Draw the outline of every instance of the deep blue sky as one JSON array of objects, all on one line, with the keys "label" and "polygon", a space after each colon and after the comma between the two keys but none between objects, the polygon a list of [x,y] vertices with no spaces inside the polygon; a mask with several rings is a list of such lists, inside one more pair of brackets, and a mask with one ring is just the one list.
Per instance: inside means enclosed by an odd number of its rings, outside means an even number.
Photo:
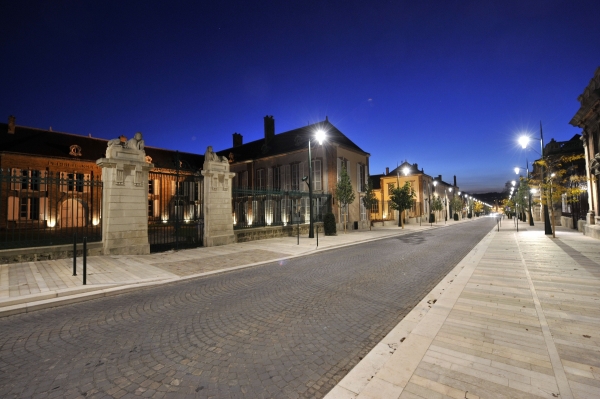
[{"label": "deep blue sky", "polygon": [[2,2],[0,32],[0,114],[16,116],[18,125],[110,138],[142,131],[147,145],[200,153],[212,144],[216,150],[231,147],[233,131],[243,134],[245,143],[263,137],[263,116],[274,115],[277,134],[328,118],[331,122],[371,155],[370,174],[380,173],[406,160],[451,183],[453,174],[464,191],[500,191],[514,176],[513,168],[537,157],[535,151],[523,152],[514,140],[522,130],[539,136],[539,121],[543,123],[545,139],[567,140],[581,131],[567,124],[580,106],[576,100],[600,65],[597,55],[600,48],[600,4],[596,1],[346,1],[203,1],[128,2],[104,1],[24,1]]}]

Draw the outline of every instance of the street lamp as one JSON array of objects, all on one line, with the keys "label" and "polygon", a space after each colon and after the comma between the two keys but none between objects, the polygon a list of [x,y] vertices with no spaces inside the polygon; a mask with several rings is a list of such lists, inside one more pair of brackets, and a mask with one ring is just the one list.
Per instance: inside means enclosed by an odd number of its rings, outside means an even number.
[{"label": "street lamp", "polygon": [[[543,187],[544,186],[540,185],[540,199],[542,203],[542,207],[544,216],[545,230],[545,234],[548,235],[553,234],[551,225],[550,224],[550,219],[548,211],[548,207],[547,203],[543,199]],[[523,149],[527,148],[529,143],[530,139],[527,135],[523,135],[517,140]],[[540,123],[540,140],[541,156],[543,161],[545,161],[544,151],[543,134],[541,122]],[[541,181],[543,185],[544,177],[544,165],[542,164],[540,168]]]},{"label": "street lamp", "polygon": [[[309,190],[309,238],[314,238],[314,233],[313,210],[313,196],[312,173],[313,175],[312,167],[311,144],[311,140],[309,136],[308,145],[308,154],[309,176],[305,177],[305,182],[308,184]],[[322,145],[325,138],[325,133],[321,128],[315,132],[315,138],[319,145]]]}]

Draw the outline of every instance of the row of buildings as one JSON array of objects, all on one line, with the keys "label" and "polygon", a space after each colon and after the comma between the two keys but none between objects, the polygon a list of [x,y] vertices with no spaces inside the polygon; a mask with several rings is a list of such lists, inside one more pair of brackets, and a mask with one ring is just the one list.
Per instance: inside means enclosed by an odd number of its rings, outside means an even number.
[{"label": "row of buildings", "polygon": [[[398,213],[391,208],[389,200],[391,188],[409,182],[416,193],[415,206],[405,214],[405,222],[417,222],[418,218],[429,214],[433,197],[441,197],[444,208],[435,218],[440,219],[450,215],[450,198],[458,192],[455,177],[453,183],[444,182],[441,175],[436,177],[425,174],[416,164],[404,163],[393,170],[380,175],[369,175],[369,154],[326,120],[276,135],[274,116],[264,116],[264,138],[244,144],[242,134],[232,133],[232,147],[214,152],[222,159],[226,159],[234,173],[232,207],[234,229],[263,228],[309,223],[309,181],[312,185],[313,217],[318,223],[325,213],[333,212],[340,228],[343,220],[348,221],[348,228],[364,229],[369,227],[370,220],[381,222],[398,220]],[[34,230],[84,226],[90,229],[100,225],[102,185],[98,183],[102,172],[95,162],[104,156],[109,140],[17,125],[15,117],[10,115],[8,122],[0,124],[0,176],[4,182],[0,187],[0,241],[17,229],[28,228]],[[149,226],[167,224],[175,220],[185,224],[202,220],[203,183],[201,175],[204,155],[145,146],[146,161],[153,164],[147,184]],[[334,192],[343,167],[347,169],[357,199],[345,209],[339,205]],[[370,178],[378,202],[370,209],[366,209],[362,200]],[[317,131],[324,131],[327,139],[320,145],[313,139]],[[118,139],[126,144],[127,138],[122,136]],[[311,149],[310,166],[308,155],[310,142]]]}]

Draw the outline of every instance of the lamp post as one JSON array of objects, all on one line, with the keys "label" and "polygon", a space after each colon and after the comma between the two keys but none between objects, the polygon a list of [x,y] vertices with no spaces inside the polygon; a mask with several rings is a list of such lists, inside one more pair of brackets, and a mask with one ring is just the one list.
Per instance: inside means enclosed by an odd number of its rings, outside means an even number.
[{"label": "lamp post", "polygon": [[[308,145],[308,155],[309,175],[306,180],[309,188],[309,238],[314,238],[314,233],[313,210],[313,196],[312,173],[313,175],[312,167],[311,144],[311,140],[309,136]],[[325,132],[322,130],[318,130],[315,135],[315,138],[321,146],[325,137]]]},{"label": "lamp post", "polygon": [[[548,235],[553,234],[551,225],[550,224],[550,219],[548,211],[548,207],[547,203],[543,200],[544,194],[543,188],[544,170],[544,165],[541,165],[540,172],[541,177],[540,194],[540,199],[542,203],[542,207],[544,216],[545,230],[545,234]],[[542,125],[540,121],[540,136],[541,156],[543,161],[545,161],[544,151],[543,136]],[[523,135],[518,140],[524,150],[526,148],[530,140],[529,136]]]}]

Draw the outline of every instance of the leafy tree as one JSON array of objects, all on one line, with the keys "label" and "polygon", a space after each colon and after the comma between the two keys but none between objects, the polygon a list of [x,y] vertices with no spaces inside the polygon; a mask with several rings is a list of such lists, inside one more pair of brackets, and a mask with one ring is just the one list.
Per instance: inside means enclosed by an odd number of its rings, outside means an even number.
[{"label": "leafy tree", "polygon": [[545,157],[544,159],[536,161],[535,164],[545,168],[543,181],[538,178],[532,180],[532,184],[538,184],[541,188],[541,197],[542,203],[547,203],[551,213],[551,224],[553,237],[555,237],[555,220],[553,203],[562,202],[563,194],[569,202],[577,202],[580,194],[584,191],[581,187],[581,183],[588,179],[584,176],[577,175],[575,164],[585,157],[582,153],[576,155],[567,155],[555,157]]},{"label": "leafy tree", "polygon": [[514,211],[514,203],[511,198],[506,198],[508,199],[505,199],[501,202],[502,208],[504,212],[507,216],[510,216],[510,213],[513,209]]},{"label": "leafy tree", "polygon": [[391,208],[399,211],[399,222],[398,226],[404,228],[404,226],[402,223],[402,214],[404,210],[409,209],[414,205],[416,195],[409,182],[407,182],[401,187],[395,188],[397,187],[392,186],[391,190],[390,203]]},{"label": "leafy tree", "polygon": [[372,183],[370,179],[368,179],[367,182],[365,194],[362,200],[367,212],[370,231],[371,229],[371,209],[373,205],[377,202],[377,199],[374,193]]},{"label": "leafy tree", "polygon": [[483,211],[484,207],[482,203],[478,201],[474,201],[473,204],[473,211],[475,214],[479,214]]},{"label": "leafy tree", "polygon": [[514,201],[515,205],[523,211],[528,209],[529,203],[529,192],[530,188],[528,180],[521,178],[519,186],[515,194]]},{"label": "leafy tree", "polygon": [[454,213],[454,214],[459,215],[457,214],[462,214],[462,210],[464,205],[462,197],[458,195],[456,195],[450,200],[450,204]]},{"label": "leafy tree", "polygon": [[[344,215],[344,219],[346,219],[346,216],[349,203],[350,205],[355,199],[355,194],[352,188],[351,181],[345,166],[344,166],[340,174],[340,179],[337,183],[335,193],[338,202],[342,210]],[[346,226],[347,220],[344,220],[344,233],[346,233]]]},{"label": "leafy tree", "polygon": [[[441,198],[438,196],[434,196],[434,197],[431,202],[431,211],[436,212],[442,211],[443,209],[443,204]],[[436,219],[436,224],[437,222],[437,217]]]}]

